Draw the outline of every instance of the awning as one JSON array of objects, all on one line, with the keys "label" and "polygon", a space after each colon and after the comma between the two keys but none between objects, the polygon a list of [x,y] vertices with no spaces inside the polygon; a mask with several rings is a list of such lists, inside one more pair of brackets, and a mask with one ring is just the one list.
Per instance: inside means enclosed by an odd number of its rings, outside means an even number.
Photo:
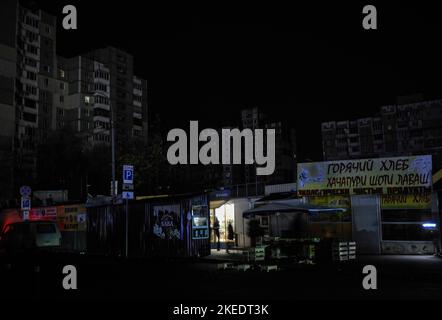
[{"label": "awning", "polygon": [[332,212],[330,213],[344,212],[347,210],[343,208],[339,208],[323,206],[307,204],[290,205],[286,204],[276,203],[268,203],[258,207],[244,211],[243,213],[243,217],[248,218],[252,217],[256,215],[261,215],[274,214],[278,212],[294,212],[292,213],[301,212],[311,213],[320,212]]},{"label": "awning", "polygon": [[210,200],[210,209],[216,209],[220,207],[226,203],[228,201],[226,200]]}]

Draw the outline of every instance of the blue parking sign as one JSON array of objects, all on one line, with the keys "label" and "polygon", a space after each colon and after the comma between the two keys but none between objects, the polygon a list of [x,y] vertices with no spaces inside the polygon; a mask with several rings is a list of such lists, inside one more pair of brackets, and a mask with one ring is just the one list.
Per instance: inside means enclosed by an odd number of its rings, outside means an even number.
[{"label": "blue parking sign", "polygon": [[134,192],[130,191],[123,191],[122,196],[123,199],[129,200],[134,199]]},{"label": "blue parking sign", "polygon": [[21,209],[24,210],[30,210],[31,208],[31,199],[28,197],[22,197],[21,200]]},{"label": "blue parking sign", "polygon": [[131,165],[124,165],[123,168],[123,183],[126,184],[133,184],[134,178],[134,174],[133,166]]}]

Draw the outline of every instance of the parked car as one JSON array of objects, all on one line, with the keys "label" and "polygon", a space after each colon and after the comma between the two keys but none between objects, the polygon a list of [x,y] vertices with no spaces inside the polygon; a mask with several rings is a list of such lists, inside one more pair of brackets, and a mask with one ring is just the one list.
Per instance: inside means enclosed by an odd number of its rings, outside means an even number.
[{"label": "parked car", "polygon": [[37,252],[41,250],[49,250],[55,248],[59,248],[61,245],[61,234],[56,223],[49,221],[25,221],[23,222],[18,222],[12,223],[6,226],[0,236],[0,253],[15,254],[33,252]]}]

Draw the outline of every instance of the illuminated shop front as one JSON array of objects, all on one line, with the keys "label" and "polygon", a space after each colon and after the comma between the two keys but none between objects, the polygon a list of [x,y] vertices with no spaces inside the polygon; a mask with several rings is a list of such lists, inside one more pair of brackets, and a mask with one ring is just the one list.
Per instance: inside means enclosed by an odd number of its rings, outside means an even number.
[{"label": "illuminated shop front", "polygon": [[[217,208],[211,210],[211,215],[212,227],[216,217],[217,221],[218,219],[219,227],[220,241],[223,247],[228,240],[227,238],[228,232],[228,225],[230,222],[234,228],[235,224],[235,214],[234,216],[235,207],[233,203],[226,202],[226,203]],[[216,244],[217,239],[215,239],[215,234],[216,233],[212,232],[211,237],[211,242]]]},{"label": "illuminated shop front", "polygon": [[[335,221],[335,228],[341,228],[351,235],[352,239],[356,241],[360,253],[423,254],[434,254],[438,228],[438,205],[432,190],[432,162],[431,156],[410,156],[404,157],[350,160],[307,163],[298,163],[298,196],[303,197],[307,203],[318,205],[337,206],[343,207],[348,209],[343,221]],[[327,229],[334,224],[325,217],[318,219],[328,223]],[[329,215],[328,219],[334,218]]]},{"label": "illuminated shop front", "polygon": [[222,191],[215,191],[210,196],[210,224],[211,230],[210,239],[212,248],[217,248],[217,240],[215,237],[215,233],[213,229],[215,218],[218,220],[220,237],[220,247],[225,249],[228,233],[228,224],[231,223],[234,231],[234,238],[233,245],[239,247],[246,247],[250,246],[250,239],[247,235],[247,226],[245,223],[243,216],[243,212],[251,208],[254,202],[258,199],[257,197],[245,198],[232,198],[228,190],[224,190]]}]

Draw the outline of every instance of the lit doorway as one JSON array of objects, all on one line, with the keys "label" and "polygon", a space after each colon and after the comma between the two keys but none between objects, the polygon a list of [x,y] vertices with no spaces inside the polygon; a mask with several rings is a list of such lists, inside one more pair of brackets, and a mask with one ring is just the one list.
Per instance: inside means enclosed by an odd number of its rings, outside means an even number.
[{"label": "lit doorway", "polygon": [[[217,218],[219,224],[220,244],[220,248],[225,249],[228,236],[228,227],[229,221],[231,224],[235,233],[234,214],[234,204],[227,202],[219,207],[211,210],[211,215],[212,229]],[[215,236],[215,232],[213,230],[211,233],[211,240],[212,248],[217,248],[217,240]]]}]

